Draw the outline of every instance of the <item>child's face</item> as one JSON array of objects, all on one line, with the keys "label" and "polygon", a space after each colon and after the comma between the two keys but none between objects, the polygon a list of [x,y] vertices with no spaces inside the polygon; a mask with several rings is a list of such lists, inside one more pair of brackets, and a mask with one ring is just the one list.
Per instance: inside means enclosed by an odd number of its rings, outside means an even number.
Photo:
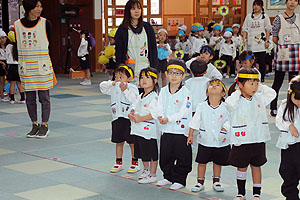
[{"label": "child's face", "polygon": [[213,28],[213,32],[215,36],[219,36],[220,32],[220,30],[214,29]]},{"label": "child's face", "polygon": [[115,43],[115,39],[111,37],[109,37],[109,43],[112,45],[116,44]]},{"label": "child's face", "polygon": [[254,4],[253,7],[254,12],[257,13],[261,12],[262,8],[260,5],[256,4]]},{"label": "child's face", "polygon": [[166,76],[170,83],[175,85],[176,84],[180,84],[182,82],[186,75],[185,73],[178,69],[169,69],[169,70],[165,72]]},{"label": "child's face", "polygon": [[291,95],[291,100],[299,109],[300,107],[300,100],[297,100],[294,95]]},{"label": "child's face", "polygon": [[115,75],[115,81],[118,82],[128,82],[128,83],[133,79],[131,77],[127,77],[127,75],[126,74],[121,72],[117,72]]},{"label": "child's face", "polygon": [[287,8],[291,10],[294,10],[298,5],[298,0],[287,0],[286,3]]},{"label": "child's face", "polygon": [[198,35],[199,37],[203,37],[204,35],[204,30],[200,30],[202,31],[198,31]]},{"label": "child's face", "polygon": [[0,44],[3,45],[6,43],[7,39],[7,37],[0,37]]},{"label": "child's face", "polygon": [[250,98],[257,92],[259,84],[259,81],[257,80],[249,80],[245,82],[244,85],[242,83],[238,83],[238,85],[241,91],[244,96],[244,97],[249,98]]},{"label": "child's face", "polygon": [[160,43],[161,42],[165,42],[167,38],[167,36],[165,32],[160,32],[158,35]]},{"label": "child's face", "polygon": [[200,54],[200,59],[206,62],[207,64],[212,58],[213,60],[213,56],[207,51],[205,52]]},{"label": "child's face", "polygon": [[[151,77],[151,76],[142,75],[139,81],[141,87],[146,90],[147,89],[153,89],[154,87],[154,83],[152,78]],[[157,82],[157,81],[155,78],[156,82]]]},{"label": "child's face", "polygon": [[207,96],[214,95],[219,95],[220,99],[226,95],[221,84],[217,82],[213,82],[209,83],[207,91]]},{"label": "child's face", "polygon": [[233,30],[234,35],[235,34],[239,33],[239,28],[238,27],[234,27]]},{"label": "child's face", "polygon": [[227,43],[229,43],[231,41],[232,37],[226,37],[224,38]]},{"label": "child's face", "polygon": [[178,38],[180,39],[179,40],[182,42],[184,42],[185,38],[186,37],[182,36]]},{"label": "child's face", "polygon": [[241,61],[241,67],[249,68],[253,68],[252,67],[254,63],[254,59],[249,59]]}]

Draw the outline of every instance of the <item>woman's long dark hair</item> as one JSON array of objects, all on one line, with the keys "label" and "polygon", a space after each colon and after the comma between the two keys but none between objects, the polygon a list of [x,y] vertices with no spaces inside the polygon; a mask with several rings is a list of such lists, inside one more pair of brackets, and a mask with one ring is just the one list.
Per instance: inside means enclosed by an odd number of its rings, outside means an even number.
[{"label": "woman's long dark hair", "polygon": [[85,34],[85,38],[88,42],[88,45],[87,50],[90,51],[91,49],[91,42],[89,36],[89,31],[85,30],[81,30],[80,33],[80,35]]},{"label": "woman's long dark hair", "polygon": [[[229,96],[236,90],[235,88],[238,82],[244,85],[246,81],[251,80],[252,80],[252,79],[246,78],[236,78],[235,84],[234,82],[230,87],[228,91],[228,96]],[[258,69],[252,68],[241,68],[239,72],[239,74],[258,74],[260,73],[256,70]],[[254,79],[255,80],[260,80],[258,79]]]},{"label": "woman's long dark hair", "polygon": [[[158,77],[159,73],[158,72],[155,68],[149,67],[145,68],[140,71],[139,77],[139,81],[141,79],[142,75],[142,74],[146,74],[144,75],[148,77],[150,76],[153,82],[154,86],[153,91],[156,91],[154,92],[159,93],[159,91],[158,78],[148,75],[148,72],[151,72],[157,75],[157,77]],[[142,89],[141,87],[142,91],[143,93],[144,91],[143,87]],[[156,84],[155,84],[155,79],[157,80]]]},{"label": "woman's long dark hair", "polygon": [[43,1],[41,0],[23,0],[23,3],[22,4],[24,8],[25,12],[25,17],[28,17],[28,13],[35,8],[38,2],[40,2],[43,6]]},{"label": "woman's long dark hair", "polygon": [[[299,108],[292,102],[292,95],[294,95],[294,97],[296,100],[300,100],[300,75],[293,77],[289,84],[289,89],[292,90],[288,92],[287,97],[286,107],[285,107],[283,115],[283,120],[285,121],[289,121],[293,123],[294,123],[294,118],[295,112],[294,114],[295,108]],[[286,113],[288,113],[287,118],[286,117]]]},{"label": "woman's long dark hair", "polygon": [[[258,5],[262,7],[262,19],[266,18],[265,17],[265,15],[263,14],[265,14],[263,6],[263,0],[254,0],[253,5],[254,7],[254,5]],[[251,18],[254,18],[254,9],[251,16]]]},{"label": "woman's long dark hair", "polygon": [[138,23],[137,28],[140,29],[143,27],[143,9],[142,5],[139,0],[130,0],[126,3],[125,7],[124,16],[124,18],[121,24],[124,28],[128,29],[130,28],[132,19],[131,14],[131,9],[135,6],[136,6],[141,9],[141,15],[139,19],[138,18]]}]

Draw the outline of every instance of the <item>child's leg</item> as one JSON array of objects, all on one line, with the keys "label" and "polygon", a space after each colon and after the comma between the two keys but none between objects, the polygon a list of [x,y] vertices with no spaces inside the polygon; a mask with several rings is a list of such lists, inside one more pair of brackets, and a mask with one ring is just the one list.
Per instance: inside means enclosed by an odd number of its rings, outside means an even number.
[{"label": "child's leg", "polygon": [[247,167],[245,168],[237,168],[237,182],[238,190],[238,194],[245,196],[246,192],[245,187],[246,183],[247,171]]},{"label": "child's leg", "polygon": [[227,66],[226,65],[227,68],[226,73],[229,77],[230,73],[230,69],[231,67],[228,63]]},{"label": "child's leg", "polygon": [[21,97],[20,101],[25,101],[25,94],[23,86],[22,86],[21,82],[17,81],[16,84],[17,82],[17,86],[19,90]]},{"label": "child's leg", "polygon": [[166,76],[164,72],[161,72],[162,86],[163,87],[167,86],[166,85]]},{"label": "child's leg", "polygon": [[198,166],[198,170],[197,173],[198,171],[197,179],[198,183],[202,184],[203,185],[204,185],[205,179],[206,165],[207,164],[200,164],[199,162]]},{"label": "child's leg", "polygon": [[162,170],[164,179],[166,179],[171,182],[173,182],[174,175],[173,174],[174,168],[175,156],[173,152],[175,145],[173,141],[171,140],[173,136],[173,134],[164,133],[161,137],[160,148],[160,156],[159,161],[160,169]]},{"label": "child's leg", "polygon": [[151,160],[150,169],[150,174],[152,175],[156,175],[157,168],[158,164],[158,161],[155,161]]},{"label": "child's leg", "polygon": [[213,163],[213,183],[218,182],[220,182],[220,179],[222,166],[217,164]]},{"label": "child's leg", "polygon": [[[4,83],[5,79],[4,81],[4,76],[0,76],[0,97],[3,98],[4,98],[4,92],[3,94],[4,90]],[[1,65],[0,67],[2,67]]]},{"label": "child's leg", "polygon": [[15,101],[14,95],[15,93],[15,89],[16,81],[10,81],[10,86],[9,93],[10,101]]},{"label": "child's leg", "polygon": [[123,153],[124,142],[120,143],[116,143],[116,159],[122,159]]},{"label": "child's leg", "polygon": [[258,195],[262,194],[261,193],[261,167],[257,167],[252,165],[250,165],[252,173],[253,187],[253,195],[257,194]]},{"label": "child's leg", "polygon": [[85,70],[84,69],[85,75],[85,79],[90,80],[91,78],[90,69],[89,68]]}]

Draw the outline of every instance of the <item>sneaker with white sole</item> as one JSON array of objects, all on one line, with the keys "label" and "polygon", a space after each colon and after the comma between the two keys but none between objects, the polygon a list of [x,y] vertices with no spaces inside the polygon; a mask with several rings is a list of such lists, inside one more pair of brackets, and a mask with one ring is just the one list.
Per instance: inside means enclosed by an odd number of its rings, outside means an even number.
[{"label": "sneaker with white sole", "polygon": [[82,85],[86,86],[91,85],[91,80],[86,80],[82,82],[80,82],[80,85]]},{"label": "sneaker with white sole", "polygon": [[110,170],[111,173],[116,173],[122,170],[123,168],[122,164],[121,163],[118,163],[114,164],[114,165]]},{"label": "sneaker with white sole", "polygon": [[38,138],[43,139],[41,138],[46,138],[48,135],[50,131],[47,124],[43,125],[43,123],[40,127],[38,132],[35,137]]},{"label": "sneaker with white sole", "polygon": [[17,102],[13,100],[11,100],[10,99],[9,104],[15,104]]},{"label": "sneaker with white sole", "polygon": [[140,171],[140,166],[138,165],[133,164],[128,168],[127,172],[130,173],[135,173],[139,171]]},{"label": "sneaker with white sole", "polygon": [[185,187],[185,186],[179,183],[173,183],[170,187],[170,189],[174,190],[178,190]]},{"label": "sneaker with white sole", "polygon": [[226,74],[225,79],[229,79],[229,75],[227,75]]},{"label": "sneaker with white sole", "polygon": [[256,193],[253,197],[253,200],[261,200],[261,196],[257,194]]},{"label": "sneaker with white sole", "polygon": [[139,177],[139,179],[141,179],[145,178],[149,176],[150,172],[149,170],[144,169],[142,173]]},{"label": "sneaker with white sole", "polygon": [[138,179],[138,183],[142,184],[146,184],[153,183],[157,182],[157,177],[155,176],[156,177],[152,176],[148,176],[146,177],[139,180]]},{"label": "sneaker with white sole", "polygon": [[26,104],[26,101],[24,100],[19,100],[21,101],[16,101],[17,104]]},{"label": "sneaker with white sole", "polygon": [[11,100],[7,97],[5,97],[1,98],[0,96],[0,101],[5,102],[9,102]]},{"label": "sneaker with white sole", "polygon": [[213,189],[217,192],[224,192],[224,188],[222,186],[219,182],[215,182],[212,187],[213,187]]},{"label": "sneaker with white sole", "polygon": [[158,180],[157,185],[160,186],[170,185],[173,183],[169,181],[170,180],[164,179],[159,181]]},{"label": "sneaker with white sole", "polygon": [[192,187],[191,191],[194,192],[199,192],[204,190],[205,188],[205,186],[200,183],[198,183],[193,187]]},{"label": "sneaker with white sole", "polygon": [[40,129],[40,125],[38,124],[32,124],[32,130],[28,133],[26,137],[29,138],[35,138],[37,133],[38,133],[39,129]]},{"label": "sneaker with white sole", "polygon": [[245,200],[246,199],[244,195],[239,194],[233,198],[235,199],[233,200]]}]

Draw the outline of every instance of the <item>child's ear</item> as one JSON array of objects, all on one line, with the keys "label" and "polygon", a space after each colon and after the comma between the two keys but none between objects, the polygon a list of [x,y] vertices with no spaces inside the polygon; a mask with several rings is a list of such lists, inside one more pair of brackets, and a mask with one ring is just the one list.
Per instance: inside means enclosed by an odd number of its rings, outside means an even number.
[{"label": "child's ear", "polygon": [[164,72],[167,77],[168,73],[168,72],[166,71]]},{"label": "child's ear", "polygon": [[211,60],[212,60],[214,56],[212,55],[208,58]]},{"label": "child's ear", "polygon": [[187,74],[185,72],[182,77],[182,81],[186,76]]}]

